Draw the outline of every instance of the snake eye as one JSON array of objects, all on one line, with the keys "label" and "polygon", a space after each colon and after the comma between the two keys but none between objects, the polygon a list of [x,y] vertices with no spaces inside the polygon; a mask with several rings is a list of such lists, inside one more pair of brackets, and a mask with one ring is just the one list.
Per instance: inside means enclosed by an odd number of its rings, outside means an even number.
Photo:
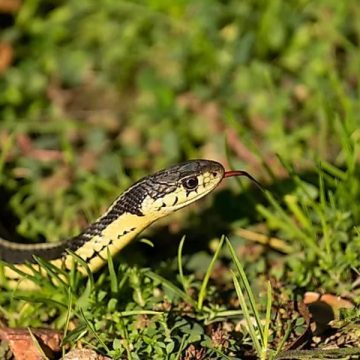
[{"label": "snake eye", "polygon": [[189,190],[191,190],[195,189],[198,185],[198,181],[197,177],[189,177],[182,181],[184,187]]}]

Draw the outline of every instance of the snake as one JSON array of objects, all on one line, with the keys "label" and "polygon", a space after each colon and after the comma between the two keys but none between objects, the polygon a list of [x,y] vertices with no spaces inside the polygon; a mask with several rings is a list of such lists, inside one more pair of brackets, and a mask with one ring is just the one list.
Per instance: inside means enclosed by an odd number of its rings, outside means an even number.
[{"label": "snake", "polygon": [[159,219],[191,204],[213,191],[221,182],[225,178],[235,176],[246,176],[260,186],[256,179],[245,171],[241,170],[226,171],[222,164],[216,161],[203,159],[196,159],[177,164],[140,179],[116,198],[107,210],[99,218],[89,225],[78,235],[57,243],[46,243],[28,244],[16,243],[0,238],[0,286],[15,286],[25,289],[32,289],[31,281],[24,279],[24,274],[30,274],[33,269],[39,270],[39,263],[36,268],[37,258],[41,258],[62,269],[70,270],[74,265],[74,254],[81,259],[87,266],[87,271],[95,272],[108,262],[108,256],[114,257],[118,253],[143,230]]}]

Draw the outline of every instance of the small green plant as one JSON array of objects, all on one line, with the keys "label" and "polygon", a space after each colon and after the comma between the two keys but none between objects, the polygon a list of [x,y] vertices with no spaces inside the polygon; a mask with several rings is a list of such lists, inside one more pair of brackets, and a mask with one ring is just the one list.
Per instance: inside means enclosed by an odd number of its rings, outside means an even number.
[{"label": "small green plant", "polygon": [[[226,243],[231,255],[231,257],[235,266],[235,271],[232,271],[232,275],[237,295],[239,299],[240,306],[243,312],[247,327],[249,333],[255,350],[259,359],[264,360],[269,359],[273,359],[275,355],[275,351],[269,348],[269,331],[271,323],[271,313],[272,295],[271,286],[269,282],[267,284],[266,304],[265,323],[261,322],[261,317],[259,311],[260,306],[256,301],[248,279],[242,266],[237,256],[233,247],[228,239],[226,239]],[[245,298],[246,293],[248,300],[248,303]]]},{"label": "small green plant", "polygon": [[360,243],[358,233],[355,225],[360,221],[356,201],[350,201],[350,198],[358,199],[360,195],[360,189],[357,183],[358,170],[353,166],[354,158],[358,153],[358,148],[349,136],[343,143],[344,154],[348,159],[346,169],[340,169],[325,161],[321,162],[317,168],[318,186],[303,180],[288,164],[286,167],[294,184],[294,188],[292,192],[285,195],[282,200],[276,199],[273,194],[267,191],[267,198],[272,208],[262,205],[258,205],[258,210],[266,219],[269,229],[278,231],[280,237],[294,242],[297,247],[294,254],[290,258],[288,263],[291,270],[291,278],[297,285],[305,286],[310,283],[314,286],[320,286],[331,289],[340,284],[339,292],[346,291],[346,284],[350,285],[354,273],[353,269],[359,268],[360,263],[357,255]]}]

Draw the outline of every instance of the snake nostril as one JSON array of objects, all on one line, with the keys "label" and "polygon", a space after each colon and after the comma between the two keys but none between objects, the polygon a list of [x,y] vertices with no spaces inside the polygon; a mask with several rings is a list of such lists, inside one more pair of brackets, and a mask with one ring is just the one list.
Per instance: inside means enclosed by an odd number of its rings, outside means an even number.
[{"label": "snake nostril", "polygon": [[210,174],[214,177],[218,176],[217,175],[217,172],[213,172]]}]

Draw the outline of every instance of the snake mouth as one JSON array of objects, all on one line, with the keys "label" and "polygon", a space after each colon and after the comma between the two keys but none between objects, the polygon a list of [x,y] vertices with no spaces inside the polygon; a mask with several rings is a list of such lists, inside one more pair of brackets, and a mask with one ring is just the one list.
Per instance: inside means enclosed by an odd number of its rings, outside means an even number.
[{"label": "snake mouth", "polygon": [[240,176],[244,176],[251,180],[260,190],[264,191],[264,189],[262,185],[251,175],[247,172],[242,170],[232,170],[230,171],[225,171],[223,178]]}]

